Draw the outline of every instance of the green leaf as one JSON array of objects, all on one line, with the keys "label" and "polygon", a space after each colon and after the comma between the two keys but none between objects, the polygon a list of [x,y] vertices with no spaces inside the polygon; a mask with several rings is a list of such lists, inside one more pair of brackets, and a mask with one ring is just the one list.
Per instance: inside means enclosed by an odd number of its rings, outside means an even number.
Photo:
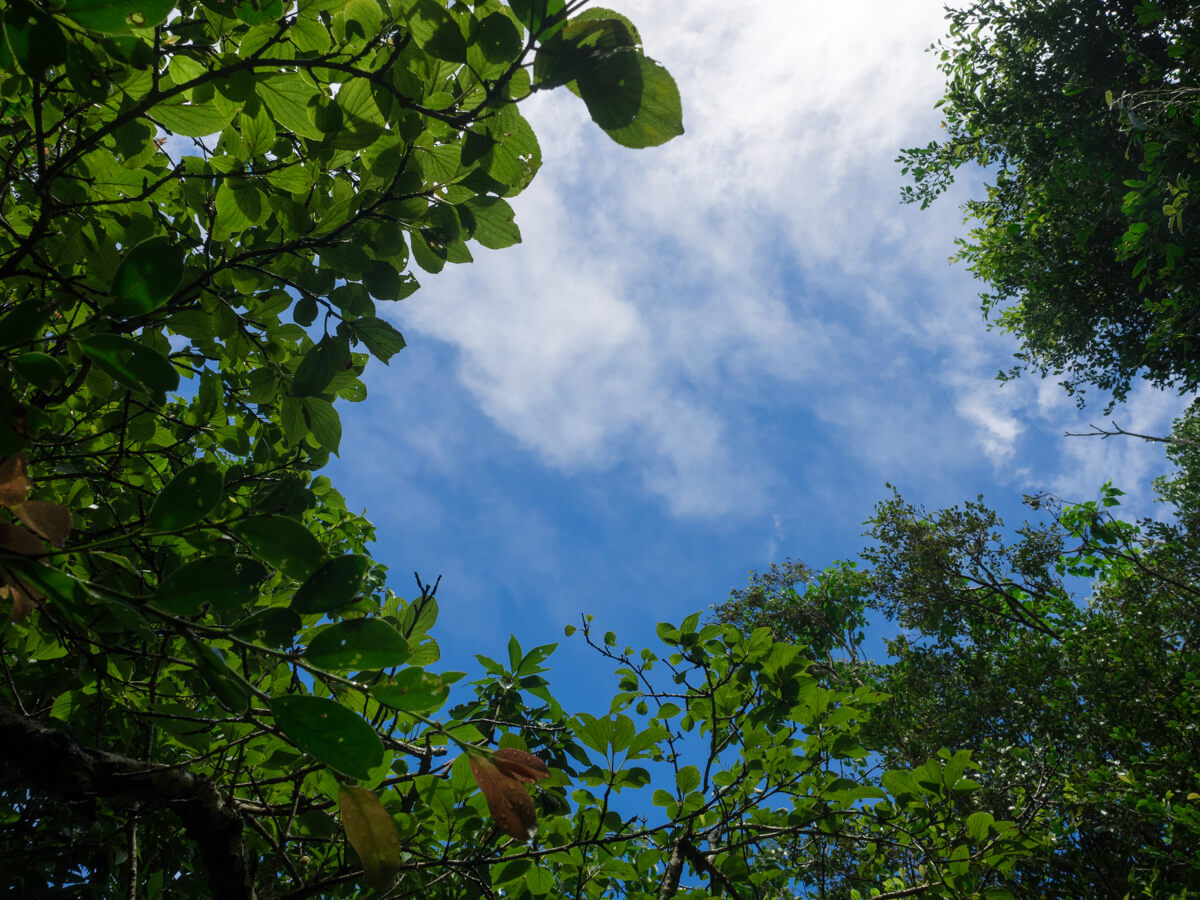
[{"label": "green leaf", "polygon": [[373,356],[388,364],[390,358],[407,345],[401,333],[385,320],[377,317],[365,317],[347,323],[352,335],[364,343]]},{"label": "green leaf", "polygon": [[343,621],[322,629],[309,643],[303,655],[308,662],[321,668],[336,670],[359,670],[389,668],[403,664],[409,658],[409,645],[402,635],[380,618],[363,618]]},{"label": "green leaf", "polygon": [[366,556],[349,555],[330,559],[318,568],[298,589],[291,602],[291,609],[300,614],[325,613],[345,606],[355,600],[370,561]]},{"label": "green leaf", "polygon": [[137,29],[152,27],[162,24],[176,5],[175,0],[65,0],[61,11],[86,28],[95,31],[107,33],[122,33]]},{"label": "green leaf", "polygon": [[[386,122],[372,95],[371,82],[365,78],[354,78],[343,84],[337,95],[336,102],[342,113],[342,124],[330,142],[337,148],[358,150],[367,147],[383,134]],[[372,0],[371,5],[378,7]]]},{"label": "green leaf", "polygon": [[[271,148],[276,139],[276,128],[263,102],[255,102],[247,105],[246,109],[238,117],[239,128],[244,151],[250,158],[264,154]],[[302,171],[297,169],[289,169],[284,171]]]},{"label": "green leaf", "polygon": [[280,516],[260,516],[240,521],[230,528],[260,559],[280,569],[290,577],[300,581],[307,579],[326,558],[324,549],[313,533],[297,520]]},{"label": "green leaf", "polygon": [[258,594],[257,585],[267,576],[267,569],[256,560],[234,556],[216,556],[194,560],[182,566],[160,583],[152,602],[157,607],[177,615],[193,615],[199,613],[206,602],[219,611],[251,606]]},{"label": "green leaf", "polygon": [[339,808],[347,839],[362,862],[367,883],[376,891],[383,892],[391,885],[402,862],[401,839],[394,821],[384,808],[375,794],[365,788],[339,786]]},{"label": "green leaf", "polygon": [[168,236],[157,236],[141,242],[126,254],[112,279],[110,293],[114,301],[107,311],[116,318],[129,318],[150,312],[164,305],[171,299],[183,275],[184,257],[182,250],[172,244]]},{"label": "green leaf", "polygon": [[302,400],[306,419],[310,431],[320,447],[334,454],[338,453],[342,432],[340,417],[330,402],[317,398],[307,397]]},{"label": "green leaf", "polygon": [[150,114],[161,126],[178,135],[189,137],[203,137],[220,133],[230,124],[237,112],[237,106],[208,103],[159,103],[151,108]]},{"label": "green leaf", "polygon": [[145,392],[161,401],[165,393],[178,388],[179,376],[172,364],[159,352],[139,342],[115,334],[103,334],[87,337],[79,342],[84,352],[97,366],[119,382],[132,389]]},{"label": "green leaf", "polygon": [[251,686],[228,666],[216,650],[203,642],[189,636],[186,641],[199,664],[200,673],[218,698],[227,708],[236,713],[243,713],[248,709],[253,692]]},{"label": "green leaf", "polygon": [[393,679],[374,686],[371,690],[372,696],[381,703],[398,710],[430,714],[440,708],[448,698],[451,680],[426,672],[423,668],[411,666],[399,672]]},{"label": "green leaf", "polygon": [[465,62],[467,49],[464,37],[456,19],[446,8],[435,0],[414,0],[409,12],[409,27],[414,40],[420,48],[432,56],[455,62]]},{"label": "green leaf", "polygon": [[54,20],[39,9],[23,0],[13,0],[3,12],[3,32],[12,55],[31,79],[42,80],[47,70],[66,61],[68,55],[67,42],[62,30]]},{"label": "green leaf", "polygon": [[291,396],[306,397],[322,393],[342,364],[344,357],[340,344],[335,338],[326,335],[305,354],[295,372],[290,391]]},{"label": "green leaf", "polygon": [[257,611],[241,621],[234,629],[234,634],[244,639],[261,642],[267,646],[278,648],[290,647],[302,626],[300,618],[290,609],[279,607],[272,607]]},{"label": "green leaf", "polygon": [[57,359],[47,354],[39,352],[25,353],[13,360],[13,368],[32,384],[45,391],[49,391],[64,381],[67,376],[66,370]]},{"label": "green leaf", "polygon": [[237,234],[265,221],[269,217],[271,210],[263,193],[254,182],[248,179],[234,177],[223,180],[217,190],[215,202],[218,226],[224,235]]},{"label": "green leaf", "polygon": [[487,61],[494,64],[505,64],[513,61],[519,56],[522,49],[521,37],[516,26],[508,16],[498,11],[488,15],[480,22],[478,38],[478,43]]},{"label": "green leaf", "polygon": [[379,765],[384,755],[383,746],[374,729],[356,713],[330,699],[306,695],[283,695],[272,699],[270,705],[276,724],[288,740],[320,762],[347,776],[361,780],[367,780],[371,769]]},{"label": "green leaf", "polygon": [[256,82],[255,91],[268,108],[277,122],[297,135],[319,141],[323,140],[325,135],[310,119],[307,113],[309,102],[320,93],[315,88],[293,75],[262,77]]},{"label": "green leaf", "polygon": [[475,222],[472,235],[481,245],[490,249],[502,249],[521,242],[520,232],[514,220],[514,211],[506,201],[497,197],[474,197],[463,204]]},{"label": "green leaf", "polygon": [[[654,60],[640,55],[639,62],[641,73],[640,100],[635,118],[632,122],[624,125],[602,126],[610,137],[619,144],[632,148],[642,148],[660,145],[684,133],[681,101],[677,85],[667,70]],[[605,105],[599,99],[595,98],[598,105]],[[582,91],[583,83],[581,79],[580,86]]]},{"label": "green leaf", "polygon": [[223,472],[214,462],[200,462],[188,467],[175,476],[155,499],[148,517],[148,525],[152,531],[167,532],[181,530],[202,520],[217,504],[223,496],[224,482]]}]

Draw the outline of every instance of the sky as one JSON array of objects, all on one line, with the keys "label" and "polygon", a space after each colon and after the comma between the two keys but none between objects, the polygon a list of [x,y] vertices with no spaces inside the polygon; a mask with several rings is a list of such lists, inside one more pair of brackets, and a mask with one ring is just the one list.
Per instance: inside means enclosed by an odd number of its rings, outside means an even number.
[{"label": "sky", "polygon": [[[1183,403],[1142,387],[1107,418],[1100,402],[1081,412],[1054,381],[996,382],[1017,347],[1012,337],[985,328],[971,275],[947,261],[965,228],[959,206],[983,181],[969,176],[929,211],[899,204],[898,150],[937,138],[941,77],[927,48],[943,33],[942,5],[928,0],[845,0],[841,3],[613,0],[641,31],[646,51],[675,75],[683,99],[686,134],[661,148],[633,151],[615,145],[589,121],[584,104],[563,89],[534,97],[523,108],[541,142],[544,164],[530,188],[513,200],[524,243],[498,252],[473,248],[475,263],[420,277],[422,290],[385,310],[410,345],[387,366],[368,366],[368,401],[339,407],[345,425],[341,453],[328,470],[354,510],[364,509],[378,528],[374,555],[391,567],[393,590],[412,597],[414,569],[428,582],[440,575],[442,666],[478,673],[473,653],[501,658],[510,632],[527,647],[556,640],[586,612],[634,648],[653,644],[654,624],[718,604],[754,570],[791,557],[818,567],[859,553],[866,518],[894,484],[910,501],[935,509],[983,495],[1015,526],[1025,514],[1021,494],[1045,490],[1071,501],[1093,499],[1106,479],[1127,491],[1131,514],[1159,516],[1149,485],[1164,469],[1161,450],[1138,441],[1063,436],[1112,419],[1128,430],[1165,435]],[[583,700],[609,666],[591,656],[576,637],[552,656],[552,685]]]}]

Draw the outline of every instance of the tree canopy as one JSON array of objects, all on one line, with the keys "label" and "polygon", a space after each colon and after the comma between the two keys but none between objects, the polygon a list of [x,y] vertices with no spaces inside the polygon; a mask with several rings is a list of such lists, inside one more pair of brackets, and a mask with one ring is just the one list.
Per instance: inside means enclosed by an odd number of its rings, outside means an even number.
[{"label": "tree canopy", "polygon": [[[769,628],[774,638],[816,647],[809,670],[824,686],[875,690],[885,697],[862,728],[862,741],[886,766],[907,767],[944,747],[972,747],[985,808],[1035,810],[1036,851],[1019,858],[1010,874],[1019,896],[1057,898],[1188,897],[1200,889],[1200,742],[1196,727],[1200,703],[1200,636],[1195,610],[1200,597],[1200,554],[1194,529],[1155,522],[1133,524],[1114,517],[1121,491],[1108,487],[1099,501],[1070,506],[1043,496],[1029,501],[1044,514],[1007,540],[1000,518],[979,501],[931,513],[896,496],[878,506],[861,564],[845,561],[818,573],[796,563],[773,567],[716,609],[717,619],[745,630]],[[867,657],[860,649],[866,621],[892,621],[899,629],[882,660]],[[1173,487],[1195,478],[1195,466],[1184,466]]]},{"label": "tree canopy", "polygon": [[963,209],[973,226],[957,255],[989,288],[982,296],[985,315],[1022,342],[1012,374],[1025,370],[1056,376],[1081,399],[1088,384],[1123,398],[1136,378],[1187,392],[1200,387],[1200,308],[1195,229],[1190,227],[1190,186],[1200,160],[1200,50],[1194,4],[1180,0],[1097,2],[1090,0],[976,0],[948,10],[950,35],[936,46],[947,89],[940,103],[945,135],[926,146],[905,150],[899,159],[914,182],[904,190],[906,199],[927,205],[946,189],[962,166],[980,166],[987,181],[986,195],[968,200]]},{"label": "tree canopy", "polygon": [[405,344],[379,305],[412,295],[422,273],[471,260],[470,242],[498,249],[521,239],[508,201],[535,177],[542,151],[518,104],[536,91],[566,86],[609,137],[628,147],[656,146],[683,132],[679,94],[668,72],[644,53],[635,25],[616,13],[557,0],[268,0],[3,2],[0,53],[0,593],[13,619],[0,630],[0,872],[17,896],[279,898],[377,896],[753,897],[822,891],[1003,897],[1016,860],[1030,851],[1029,810],[984,810],[970,750],[939,750],[918,765],[876,772],[860,735],[882,697],[873,688],[829,689],[809,674],[808,647],[689,619],[659,628],[664,647],[636,652],[584,625],[582,636],[617,665],[618,684],[608,707],[574,714],[561,708],[545,676],[552,645],[525,649],[514,636],[505,662],[483,658],[477,676],[438,670],[436,582],[401,599],[369,552],[374,530],[318,471],[342,440],[337,405],[366,399],[362,374],[370,356],[386,364]]}]

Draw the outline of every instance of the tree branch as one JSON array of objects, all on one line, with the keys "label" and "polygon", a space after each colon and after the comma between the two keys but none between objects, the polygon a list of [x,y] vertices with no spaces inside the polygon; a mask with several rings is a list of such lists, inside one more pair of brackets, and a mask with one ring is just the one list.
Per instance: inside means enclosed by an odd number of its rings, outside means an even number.
[{"label": "tree branch", "polygon": [[54,797],[71,800],[98,797],[107,800],[168,806],[179,818],[201,854],[214,899],[223,900],[254,900],[255,894],[242,835],[242,819],[211,782],[181,768],[156,764],[82,746],[65,732],[38,723],[5,706],[0,706],[0,763],[7,774],[16,771],[27,786]]}]

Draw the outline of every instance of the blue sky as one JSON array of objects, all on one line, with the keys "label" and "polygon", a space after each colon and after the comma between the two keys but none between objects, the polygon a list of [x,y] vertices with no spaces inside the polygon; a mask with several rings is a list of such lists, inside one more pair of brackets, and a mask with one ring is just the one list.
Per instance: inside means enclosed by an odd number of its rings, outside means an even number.
[{"label": "blue sky", "polygon": [[[683,97],[687,134],[663,148],[634,152],[614,145],[588,121],[584,105],[564,90],[533,98],[525,109],[542,143],[544,166],[531,187],[514,202],[525,243],[421,279],[422,290],[386,311],[410,343],[388,366],[369,366],[367,403],[340,406],[345,428],[341,456],[328,471],[355,509],[365,508],[379,530],[375,555],[391,567],[393,590],[411,597],[414,568],[430,581],[440,573],[444,666],[474,671],[473,652],[502,658],[510,631],[527,646],[555,640],[586,611],[633,646],[653,643],[654,623],[717,604],[754,569],[791,556],[817,566],[858,554],[864,521],[891,481],[912,501],[936,508],[982,494],[1017,524],[1022,493],[1045,489],[1071,500],[1090,499],[1107,478],[1129,492],[1132,512],[1155,515],[1149,481],[1162,471],[1161,450],[1135,442],[1062,437],[1104,420],[1100,402],[1080,413],[1054,382],[996,383],[1016,346],[1011,338],[985,330],[970,275],[948,264],[969,184],[960,185],[929,212],[899,205],[897,150],[936,137],[941,79],[927,48],[944,30],[940,5],[926,0],[852,0],[839,4],[766,0],[749,6],[700,0],[682,4],[621,0],[613,5],[639,26],[647,51],[675,74]],[[1112,416],[1128,429],[1161,435],[1183,405],[1178,399],[1140,388]],[[575,640],[556,653],[554,685],[586,697],[589,675],[607,670]]]}]

